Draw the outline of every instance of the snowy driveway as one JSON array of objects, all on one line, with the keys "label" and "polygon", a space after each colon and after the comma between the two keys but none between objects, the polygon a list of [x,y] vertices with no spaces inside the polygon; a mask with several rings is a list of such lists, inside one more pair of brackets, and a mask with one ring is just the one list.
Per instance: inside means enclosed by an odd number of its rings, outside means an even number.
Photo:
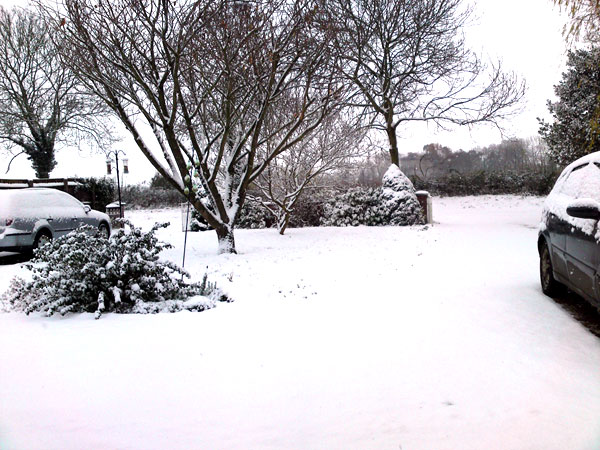
[{"label": "snowy driveway", "polygon": [[[135,316],[106,315],[96,322],[91,314],[51,319],[0,313],[0,449],[44,448],[69,449],[92,448],[312,449],[493,450],[595,450],[600,448],[600,341],[540,290],[537,272],[536,229],[541,209],[541,199],[512,197],[442,198],[434,201],[435,227],[395,228],[295,229],[282,238],[272,230],[241,230],[236,235],[240,256],[215,255],[216,239],[213,233],[192,234],[186,265],[197,278],[207,270],[237,301],[206,312]],[[178,212],[133,213],[137,223],[166,218],[177,222],[161,236],[177,246],[165,256],[180,263],[182,238]],[[17,266],[0,267],[0,290],[6,286],[11,275],[23,271]]]}]

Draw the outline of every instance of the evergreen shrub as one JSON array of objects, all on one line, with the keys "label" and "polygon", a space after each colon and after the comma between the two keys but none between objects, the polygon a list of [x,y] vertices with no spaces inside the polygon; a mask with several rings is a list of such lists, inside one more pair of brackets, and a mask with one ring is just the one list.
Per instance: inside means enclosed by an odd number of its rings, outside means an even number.
[{"label": "evergreen shrub", "polygon": [[[276,221],[256,197],[248,197],[244,203],[238,216],[235,223],[235,227],[241,229],[256,229],[269,228],[273,226]],[[192,209],[191,215],[192,221],[190,228],[191,231],[204,231],[212,229],[197,210]]]},{"label": "evergreen shrub", "polygon": [[397,166],[391,165],[383,178],[383,185],[379,188],[353,188],[337,196],[325,205],[322,224],[328,226],[352,226],[365,225],[369,226],[390,225],[411,225],[424,223],[421,208],[416,197],[415,190],[411,182],[400,170]]},{"label": "evergreen shrub", "polygon": [[324,215],[324,210],[327,199],[322,195],[318,195],[314,190],[309,193],[300,195],[293,208],[293,212],[290,219],[289,228],[312,227],[317,227],[321,225],[321,222]]},{"label": "evergreen shrub", "polygon": [[124,220],[125,227],[117,231],[109,238],[104,237],[94,227],[85,226],[56,239],[36,250],[34,257],[27,266],[32,275],[30,281],[14,278],[8,291],[3,295],[2,302],[13,310],[29,313],[39,310],[49,316],[58,313],[62,315],[71,312],[94,312],[98,319],[103,312],[136,313],[154,313],[164,311],[172,312],[183,310],[199,311],[213,307],[217,301],[228,301],[227,296],[205,277],[202,282],[189,284],[182,280],[190,275],[172,262],[159,260],[160,251],[173,247],[157,239],[155,231],[169,224],[155,224],[149,232],[145,232]]},{"label": "evergreen shrub", "polygon": [[111,179],[106,177],[99,178],[93,177],[77,179],[80,185],[76,187],[73,193],[74,196],[82,201],[89,203],[90,207],[93,209],[104,212],[106,211],[106,205],[114,201],[116,193],[116,187]]}]

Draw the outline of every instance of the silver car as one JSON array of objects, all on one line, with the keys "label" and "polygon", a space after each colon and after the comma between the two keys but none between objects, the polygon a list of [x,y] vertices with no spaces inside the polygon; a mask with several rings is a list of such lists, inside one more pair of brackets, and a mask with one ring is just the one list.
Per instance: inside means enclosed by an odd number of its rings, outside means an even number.
[{"label": "silver car", "polygon": [[108,215],[98,211],[93,210],[70,195],[59,190],[44,188],[29,188],[27,189],[14,189],[0,190],[0,251],[10,251],[17,252],[30,251],[48,240],[64,235],[83,225],[90,225],[96,227],[108,237],[111,231],[111,223]]}]

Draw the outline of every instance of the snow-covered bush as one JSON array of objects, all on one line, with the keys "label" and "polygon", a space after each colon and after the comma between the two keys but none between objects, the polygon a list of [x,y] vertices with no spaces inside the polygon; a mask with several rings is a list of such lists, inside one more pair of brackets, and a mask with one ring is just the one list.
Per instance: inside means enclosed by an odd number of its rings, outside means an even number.
[{"label": "snow-covered bush", "polygon": [[189,226],[189,230],[193,232],[204,231],[211,230],[212,229],[205,219],[201,216],[199,212],[192,207],[190,207],[191,213],[191,222]]},{"label": "snow-covered bush", "polygon": [[[260,202],[257,198],[248,196],[241,209],[235,223],[236,228],[245,229],[258,229],[273,227],[274,219],[269,214],[265,207]],[[190,228],[191,231],[204,231],[211,228],[198,211],[192,209],[191,216],[192,222]],[[212,207],[208,207],[212,210]]]},{"label": "snow-covered bush", "polygon": [[239,215],[236,221],[236,227],[243,229],[259,229],[271,227],[274,223],[274,219],[270,217],[268,212],[264,206],[260,203],[259,199],[249,196],[244,203],[242,207]]},{"label": "snow-covered bush", "polygon": [[304,195],[300,196],[294,206],[292,215],[290,219],[289,228],[312,227],[316,227],[320,225],[324,213],[324,209],[326,201],[325,196],[328,192],[321,194],[319,191],[313,190]]},{"label": "snow-covered bush", "polygon": [[53,241],[37,250],[33,259],[27,266],[32,273],[30,282],[19,278],[13,279],[10,289],[4,294],[3,302],[18,311],[23,311],[28,314],[35,311],[45,312],[49,316],[55,313],[65,314],[69,312],[96,312],[96,319],[104,312],[140,313],[171,312],[185,309],[199,311],[213,307],[216,301],[228,300],[225,295],[204,277],[203,283],[188,284],[182,280],[190,275],[172,262],[159,260],[160,251],[171,247],[169,243],[160,242],[155,235],[158,228],[165,228],[169,224],[156,224],[146,233],[124,220],[129,229],[121,228],[108,239],[91,227],[83,227]]},{"label": "snow-covered bush", "polygon": [[324,208],[324,215],[321,223],[326,226],[350,226],[367,225],[371,226],[380,225],[385,225],[385,215],[383,210],[379,208],[379,204],[381,189],[373,188],[352,188],[345,192],[338,195],[331,201],[326,204]]},{"label": "snow-covered bush", "polygon": [[412,183],[397,166],[392,164],[384,175],[383,180],[380,197],[380,204],[379,208],[384,208],[386,220],[388,225],[410,225],[423,223],[422,209],[416,196],[414,187]]},{"label": "snow-covered bush", "polygon": [[354,188],[337,196],[325,206],[322,224],[328,226],[352,226],[365,225],[369,226],[388,225],[410,225],[423,223],[422,211],[415,194],[414,188],[411,182],[400,170],[397,166],[391,165],[383,178],[383,186],[379,188]]}]

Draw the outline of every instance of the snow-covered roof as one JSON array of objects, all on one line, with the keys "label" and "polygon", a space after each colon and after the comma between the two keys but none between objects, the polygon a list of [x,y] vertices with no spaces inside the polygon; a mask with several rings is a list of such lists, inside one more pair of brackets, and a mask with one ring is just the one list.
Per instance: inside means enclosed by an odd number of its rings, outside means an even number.
[{"label": "snow-covered roof", "polygon": [[[119,206],[119,202],[117,201],[115,202],[113,202],[107,205],[106,204],[106,208],[118,208]],[[121,205],[124,206],[127,204],[125,202],[121,202]]]}]

